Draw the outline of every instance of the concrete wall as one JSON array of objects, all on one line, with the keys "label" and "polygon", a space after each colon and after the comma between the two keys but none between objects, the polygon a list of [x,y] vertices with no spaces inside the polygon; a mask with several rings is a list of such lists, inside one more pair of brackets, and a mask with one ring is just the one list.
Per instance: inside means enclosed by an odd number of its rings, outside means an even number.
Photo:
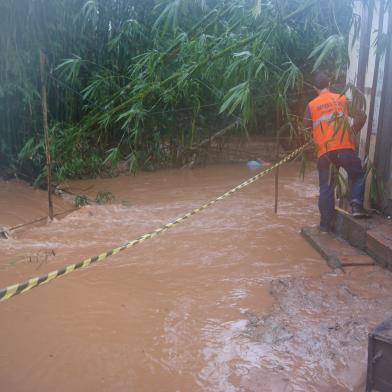
[{"label": "concrete wall", "polygon": [[[386,72],[385,70],[388,54],[379,57],[377,62],[377,40],[379,31],[390,34],[392,30],[389,26],[390,22],[388,13],[382,8],[383,0],[374,0],[374,5],[369,1],[370,7],[366,6],[361,0],[354,1],[355,13],[359,15],[361,19],[361,29],[360,38],[353,43],[354,31],[354,27],[351,33],[349,50],[350,62],[347,75],[347,81],[354,84],[361,89],[365,96],[367,103],[368,122],[364,127],[359,138],[359,155],[363,159],[367,156],[366,148],[368,131],[370,133],[369,158],[372,162],[377,161],[375,154],[379,155],[381,150],[383,155],[388,154],[384,149],[376,148],[377,144],[377,138],[378,132],[384,138],[387,125],[383,123],[385,116],[385,110],[391,110],[388,108],[382,109],[385,93],[384,89],[386,85],[385,81]],[[386,199],[392,199],[392,159],[388,176],[384,175],[386,193]],[[367,187],[367,194],[368,196],[371,178],[368,178]],[[376,157],[380,160],[379,156]]]},{"label": "concrete wall", "polygon": [[[347,83],[351,83],[358,86],[358,76],[360,52],[361,46],[363,44],[361,37],[364,33],[363,28],[366,28],[366,20],[368,16],[368,10],[362,1],[358,0],[354,2],[354,12],[361,17],[361,30],[360,37],[353,42],[354,34],[354,26],[350,35],[349,57],[350,61],[347,77]],[[363,90],[367,103],[367,114],[369,119],[369,114],[370,106],[376,58],[375,47],[370,43],[374,42],[377,37],[379,14],[379,5],[376,5],[373,15],[370,39],[366,44],[369,46],[369,56],[367,64]],[[362,159],[364,159],[366,154],[365,151],[367,132],[369,125],[367,121],[359,138],[359,154]],[[372,143],[373,147],[372,149],[374,154],[375,139],[373,138]],[[379,4],[379,0],[375,1]]]}]

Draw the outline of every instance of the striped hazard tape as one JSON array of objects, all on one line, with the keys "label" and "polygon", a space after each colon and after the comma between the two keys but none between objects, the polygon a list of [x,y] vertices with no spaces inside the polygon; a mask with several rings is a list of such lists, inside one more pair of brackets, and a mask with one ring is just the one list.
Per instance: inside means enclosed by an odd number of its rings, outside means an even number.
[{"label": "striped hazard tape", "polygon": [[0,302],[7,300],[19,294],[24,293],[34,288],[47,283],[62,276],[64,276],[79,269],[85,268],[93,264],[104,260],[107,258],[161,234],[182,222],[217,203],[217,202],[229,197],[236,192],[253,183],[270,173],[275,169],[283,165],[298,156],[311,143],[307,143],[286,156],[279,162],[275,164],[222,195],[202,206],[197,208],[172,222],[165,225],[132,241],[128,242],[122,246],[96,256],[87,259],[78,263],[69,265],[65,267],[42,276],[32,278],[24,282],[18,283],[2,289],[0,289]]}]

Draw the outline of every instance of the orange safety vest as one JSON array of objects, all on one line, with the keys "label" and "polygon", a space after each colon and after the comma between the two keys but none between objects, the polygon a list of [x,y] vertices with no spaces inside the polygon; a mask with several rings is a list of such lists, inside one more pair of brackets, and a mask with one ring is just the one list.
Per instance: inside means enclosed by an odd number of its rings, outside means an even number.
[{"label": "orange safety vest", "polygon": [[313,140],[317,147],[319,157],[328,152],[341,149],[351,149],[355,150],[355,146],[350,137],[350,133],[344,125],[348,119],[348,114],[347,97],[327,91],[326,91],[321,93],[318,97],[311,101],[308,106],[313,124]]}]

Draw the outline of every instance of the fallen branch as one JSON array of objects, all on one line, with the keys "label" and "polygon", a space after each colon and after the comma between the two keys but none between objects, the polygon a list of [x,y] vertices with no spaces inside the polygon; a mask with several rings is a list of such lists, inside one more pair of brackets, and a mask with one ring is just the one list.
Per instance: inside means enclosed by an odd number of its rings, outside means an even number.
[{"label": "fallen branch", "polygon": [[239,126],[239,120],[236,120],[236,121],[223,129],[217,132],[213,135],[208,138],[205,139],[198,144],[193,146],[189,147],[189,150],[198,150],[203,147],[210,144],[212,142],[217,138],[218,138],[226,134],[226,133]]}]

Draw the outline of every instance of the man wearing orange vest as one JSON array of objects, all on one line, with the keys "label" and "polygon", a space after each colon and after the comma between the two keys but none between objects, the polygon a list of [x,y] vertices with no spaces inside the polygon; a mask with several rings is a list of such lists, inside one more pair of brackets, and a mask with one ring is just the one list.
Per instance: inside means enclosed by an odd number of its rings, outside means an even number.
[{"label": "man wearing orange vest", "polygon": [[330,232],[332,221],[334,215],[335,201],[333,185],[331,182],[330,173],[331,164],[344,168],[352,182],[352,195],[351,199],[352,215],[356,217],[363,217],[367,215],[363,207],[364,183],[364,173],[361,161],[357,155],[352,133],[350,129],[349,117],[354,117],[354,123],[352,130],[356,133],[360,131],[366,121],[366,116],[364,112],[353,115],[350,112],[348,99],[343,95],[335,94],[330,91],[330,80],[323,72],[318,72],[315,76],[313,84],[319,96],[308,104],[304,118],[304,127],[312,130],[313,140],[317,148],[320,191],[319,202],[320,218],[320,232]]}]

